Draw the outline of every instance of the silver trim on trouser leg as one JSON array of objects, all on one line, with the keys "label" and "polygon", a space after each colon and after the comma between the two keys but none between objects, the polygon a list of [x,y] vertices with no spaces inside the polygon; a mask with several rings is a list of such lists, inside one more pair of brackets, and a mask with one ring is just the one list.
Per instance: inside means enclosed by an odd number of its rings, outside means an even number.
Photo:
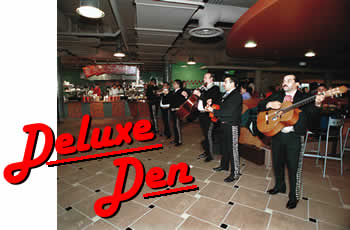
[{"label": "silver trim on trouser leg", "polygon": [[208,128],[208,132],[207,136],[208,134],[209,149],[209,153],[212,158],[214,157],[213,151],[214,153],[213,146],[213,135],[214,123],[212,122],[210,122],[209,129]]},{"label": "silver trim on trouser leg", "polygon": [[232,126],[232,142],[233,140],[232,147],[234,167],[234,174],[235,176],[239,176],[240,170],[240,162],[238,148],[238,144],[239,130],[238,126]]},{"label": "silver trim on trouser leg", "polygon": [[176,115],[176,125],[178,132],[179,139],[179,143],[182,143],[182,136],[180,124],[180,120]]},{"label": "silver trim on trouser leg", "polygon": [[153,105],[151,106],[152,110],[153,118],[153,122],[155,130],[155,132],[158,132],[157,118],[156,115],[156,105]]},{"label": "silver trim on trouser leg", "polygon": [[302,198],[303,194],[302,176],[303,158],[303,153],[305,150],[304,148],[306,147],[304,143],[304,138],[305,137],[301,136],[301,143],[300,154],[299,159],[297,172],[296,177],[296,196],[297,200],[300,200]]}]

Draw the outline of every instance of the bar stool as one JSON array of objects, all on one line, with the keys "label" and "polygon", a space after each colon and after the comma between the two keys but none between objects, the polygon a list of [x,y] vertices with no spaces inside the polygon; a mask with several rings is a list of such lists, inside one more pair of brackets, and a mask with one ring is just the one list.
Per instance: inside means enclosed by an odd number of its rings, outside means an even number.
[{"label": "bar stool", "polygon": [[[350,130],[350,128],[348,128],[347,131],[344,143],[343,149],[343,153],[341,154],[344,154],[344,151],[350,151],[350,148],[348,147],[346,147],[347,142]],[[341,170],[343,171],[343,167]]]},{"label": "bar stool", "polygon": [[[313,157],[317,158],[316,163],[318,163],[318,159],[320,158],[324,159],[323,178],[325,177],[327,159],[337,160],[341,161],[341,176],[343,172],[343,151],[344,153],[342,142],[342,131],[344,123],[344,120],[340,118],[335,118],[329,117],[327,129],[326,133],[325,131],[315,132],[307,131],[302,152],[303,156],[309,157]],[[338,157],[328,156],[328,148],[329,138],[338,138],[339,136],[340,146],[340,156]],[[305,154],[307,144],[309,137],[310,136],[318,136],[318,149],[316,150],[312,150],[309,152],[313,152],[317,153],[317,155],[313,154]],[[321,141],[323,136],[327,137],[326,138],[326,143],[324,155],[320,155],[320,149]],[[349,134],[349,129],[348,132]]]}]

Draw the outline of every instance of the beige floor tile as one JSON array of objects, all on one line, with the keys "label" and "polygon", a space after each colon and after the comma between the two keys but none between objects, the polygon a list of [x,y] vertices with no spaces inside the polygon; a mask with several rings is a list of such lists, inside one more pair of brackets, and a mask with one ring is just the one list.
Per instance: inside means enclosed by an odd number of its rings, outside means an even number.
[{"label": "beige floor tile", "polygon": [[108,194],[101,192],[99,192],[91,196],[85,198],[79,202],[73,205],[72,207],[78,210],[82,213],[86,215],[91,218],[95,217],[98,214],[96,214],[94,209],[94,205],[97,200],[102,197],[108,196]]},{"label": "beige floor tile", "polygon": [[192,196],[186,194],[180,193],[178,194],[174,194],[162,197],[154,203],[157,206],[170,211],[176,214],[180,215],[184,213],[186,209],[188,209],[197,199]]},{"label": "beige floor tile", "polygon": [[114,227],[110,224],[103,220],[99,220],[95,223],[91,224],[86,228],[84,229],[87,230],[114,230],[118,229]]},{"label": "beige floor tile", "polygon": [[200,190],[199,194],[203,196],[209,197],[223,202],[228,202],[235,192],[237,190],[233,186],[232,184],[231,187],[219,184],[212,182],[210,182],[207,186]]},{"label": "beige floor tile", "polygon": [[70,166],[72,165],[66,164],[68,165],[62,165],[57,168],[57,176],[60,177],[58,178],[63,177],[70,174],[77,172],[78,170],[77,168]]},{"label": "beige floor tile", "polygon": [[240,172],[243,174],[250,175],[254,176],[261,177],[265,178],[268,174],[270,170],[265,168],[264,166],[257,167],[247,166]]},{"label": "beige floor tile", "polygon": [[72,185],[67,183],[62,180],[58,180],[57,183],[57,193],[61,193],[61,192],[71,188],[73,187]]},{"label": "beige floor tile", "polygon": [[[228,183],[224,182],[224,179],[230,175],[230,172],[226,171],[222,171],[220,172],[216,172],[211,176],[207,179],[210,181],[214,181],[213,182],[225,185],[228,185]],[[233,183],[235,183],[234,181]]]},{"label": "beige floor tile", "polygon": [[222,229],[214,225],[210,224],[207,223],[197,219],[190,216],[190,217],[186,219],[186,221],[182,224],[178,230],[219,230]]},{"label": "beige floor tile", "polygon": [[202,189],[206,186],[207,186],[208,183],[204,183],[206,182],[199,180],[195,180],[191,183],[187,184],[183,184],[179,182],[177,182],[177,184],[173,187],[168,187],[171,188],[177,188],[187,186],[197,185],[198,189],[199,188],[198,190],[190,191],[183,193],[185,194],[193,196],[197,194]]},{"label": "beige floor tile", "polygon": [[316,230],[316,224],[311,222],[308,220],[303,220],[286,215],[280,213],[274,212],[272,215],[272,217],[269,228],[268,230],[294,230],[298,229],[307,230]]},{"label": "beige floor tile", "polygon": [[252,189],[265,192],[269,183],[269,180],[262,178],[255,177],[246,175],[242,175],[237,183],[237,185]]},{"label": "beige floor tile", "polygon": [[[149,205],[159,199],[159,197],[152,198],[148,198],[146,200],[143,196],[143,194],[149,193],[157,191],[161,191],[159,190],[152,189],[145,184],[140,192],[133,200],[148,206]],[[165,189],[160,189],[163,190]]]},{"label": "beige floor tile", "polygon": [[318,220],[332,224],[339,225],[348,228],[350,228],[350,210],[348,210],[323,203],[316,201],[310,200],[309,203],[309,214],[311,218],[314,218]]},{"label": "beige floor tile", "polygon": [[242,187],[240,187],[233,197],[232,200],[232,201],[237,202],[241,204],[256,208],[258,209],[265,210],[269,197],[266,193],[254,191],[252,190],[246,189]]},{"label": "beige floor tile", "polygon": [[194,177],[196,179],[198,179],[204,181],[215,172],[208,170],[195,167],[192,167],[190,170],[190,175]]},{"label": "beige floor tile", "polygon": [[346,229],[339,226],[333,225],[326,223],[322,222],[318,222],[318,230],[344,230]]},{"label": "beige floor tile", "polygon": [[176,157],[178,158],[174,158],[170,161],[172,164],[176,164],[182,162],[186,163],[190,165],[198,160],[192,156],[180,155],[182,156]]},{"label": "beige floor tile", "polygon": [[333,187],[335,187],[339,189],[350,189],[350,182],[349,177],[341,176],[330,176],[329,178]]},{"label": "beige floor tile", "polygon": [[203,197],[202,197],[186,212],[190,215],[195,216],[201,219],[206,220],[217,225],[221,224],[222,219],[223,219],[229,210],[231,206],[232,205],[226,204],[224,204],[220,202]]},{"label": "beige floor tile", "polygon": [[57,205],[57,216],[59,216],[63,215],[66,211],[66,210],[62,208]]},{"label": "beige floor tile", "polygon": [[97,174],[88,171],[84,169],[81,170],[77,170],[77,171],[70,174],[66,175],[63,177],[62,178],[67,182],[71,184],[79,183],[79,182],[95,175]]},{"label": "beige floor tile", "polygon": [[193,166],[206,169],[212,171],[212,169],[219,166],[220,164],[220,162],[218,161],[214,161],[214,160],[209,162],[205,162],[204,159],[200,159],[200,160],[193,162],[192,163]]},{"label": "beige floor tile", "polygon": [[74,187],[63,192],[59,194],[58,195],[58,204],[63,208],[65,208],[93,194],[93,192],[82,186],[78,185],[79,186]]},{"label": "beige floor tile", "polygon": [[235,227],[244,230],[265,230],[268,224],[269,218],[270,218],[270,214],[263,211],[260,211],[246,207],[241,205],[235,204],[230,212],[223,222],[224,223]]},{"label": "beige floor tile", "polygon": [[144,206],[132,201],[127,201],[129,202],[123,202],[118,212],[114,217],[108,218],[108,221],[114,225],[122,229],[126,229],[129,226],[135,221],[142,216],[148,211],[150,211],[150,209]]},{"label": "beige floor tile", "polygon": [[298,217],[305,219],[308,219],[308,201],[300,199],[297,206],[295,209],[288,209],[287,210],[286,205],[289,199],[287,196],[276,195],[272,195],[268,206],[269,209],[281,212],[285,214],[286,214]]},{"label": "beige floor tile", "polygon": [[314,186],[326,188],[330,188],[330,186],[328,178],[323,178],[321,173],[315,173],[303,172],[302,176],[302,180],[303,184],[307,185],[308,184]]},{"label": "beige floor tile", "polygon": [[92,221],[86,217],[79,213],[73,209],[73,210],[68,211],[63,215],[59,216],[57,220],[57,229],[60,230],[79,230],[90,224]]},{"label": "beige floor tile", "polygon": [[303,196],[306,197],[310,198],[314,200],[317,200],[334,205],[339,206],[341,205],[340,199],[338,191],[335,191],[330,189],[326,189],[318,187],[312,186],[313,185],[304,184],[304,189]]},{"label": "beige floor tile", "polygon": [[155,207],[152,211],[148,213],[131,226],[132,229],[137,230],[141,230],[139,229],[146,230],[157,230],[174,229],[184,220],[180,217],[175,215],[168,212],[164,211],[159,208]]},{"label": "beige floor tile", "polygon": [[112,176],[104,174],[99,174],[80,182],[80,184],[84,185],[89,188],[93,190],[99,189],[105,185],[109,184],[113,182],[115,182],[115,178],[112,177]]}]

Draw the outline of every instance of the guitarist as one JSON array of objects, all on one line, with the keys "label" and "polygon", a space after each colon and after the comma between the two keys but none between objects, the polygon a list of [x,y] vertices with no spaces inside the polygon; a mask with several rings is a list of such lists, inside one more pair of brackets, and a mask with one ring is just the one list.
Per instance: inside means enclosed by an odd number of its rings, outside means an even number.
[{"label": "guitarist", "polygon": [[172,142],[175,146],[179,146],[182,145],[181,123],[181,121],[177,115],[176,112],[180,106],[181,105],[185,102],[187,97],[184,95],[184,91],[182,87],[182,81],[177,79],[173,82],[173,85],[174,91],[169,93],[169,91],[168,90],[164,91],[164,95],[167,96],[163,98],[162,104],[163,108],[168,107],[170,108],[170,113],[171,121],[173,125],[173,130],[175,138]]},{"label": "guitarist", "polygon": [[202,143],[204,149],[204,153],[198,156],[201,158],[205,158],[205,162],[209,162],[209,161],[213,160],[213,132],[215,127],[215,123],[211,121],[209,117],[209,113],[204,110],[207,104],[207,100],[212,99],[213,104],[219,104],[221,100],[221,96],[220,89],[217,85],[214,85],[214,76],[210,73],[206,73],[203,80],[204,84],[199,90],[196,90],[192,93],[199,97],[198,105],[197,108],[200,113],[199,116],[200,126],[203,132],[204,140]]},{"label": "guitarist", "polygon": [[[301,136],[306,135],[307,117],[314,117],[318,115],[320,111],[319,108],[325,97],[319,94],[316,98],[315,104],[310,104],[300,107],[302,112],[299,115],[299,119],[294,126],[284,127],[279,133],[272,137],[272,155],[275,178],[275,186],[271,189],[267,191],[269,194],[274,195],[278,193],[286,193],[286,187],[284,175],[285,169],[285,164],[287,164],[290,185],[289,200],[286,206],[288,209],[292,209],[296,207],[299,199],[300,199],[301,183],[301,167],[302,157],[300,153],[301,149]],[[293,102],[295,103],[304,99],[308,96],[298,90],[300,83],[295,74],[289,74],[283,77],[282,90],[273,94],[259,103],[258,106],[258,111],[265,111],[269,109],[280,109],[282,102],[287,101]]]},{"label": "guitarist", "polygon": [[238,179],[240,174],[240,168],[238,147],[239,133],[239,127],[241,119],[242,103],[242,97],[239,88],[237,88],[238,82],[237,80],[230,76],[227,77],[225,77],[224,83],[224,87],[226,92],[222,99],[222,102],[220,106],[220,110],[214,110],[211,105],[212,104],[210,99],[208,100],[208,104],[206,107],[206,111],[214,113],[214,116],[218,118],[221,121],[220,128],[222,130],[223,136],[220,143],[222,147],[221,151],[222,155],[221,161],[219,167],[212,169],[216,171],[228,170],[231,163],[231,172],[229,176],[223,181],[227,182],[231,182]]}]

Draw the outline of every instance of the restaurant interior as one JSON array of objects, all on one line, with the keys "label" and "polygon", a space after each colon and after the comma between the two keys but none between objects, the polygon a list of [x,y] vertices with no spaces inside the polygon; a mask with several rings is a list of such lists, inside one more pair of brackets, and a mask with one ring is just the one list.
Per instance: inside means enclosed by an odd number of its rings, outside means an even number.
[{"label": "restaurant interior", "polygon": [[[280,89],[284,75],[293,74],[300,79],[300,91],[310,96],[326,91],[332,93],[322,104],[319,120],[312,123],[323,132],[315,138],[310,137],[315,134],[309,129],[302,143],[302,196],[296,209],[287,209],[288,194],[269,195],[267,191],[274,186],[274,173],[272,165],[271,140],[265,136],[255,135],[249,127],[241,127],[239,140],[241,177],[232,183],[223,182],[229,172],[216,172],[211,169],[218,165],[221,157],[219,153],[208,163],[197,157],[203,152],[201,144],[203,137],[196,112],[182,121],[183,144],[175,148],[170,139],[161,134],[164,127],[160,110],[155,114],[161,133],[149,142],[134,142],[111,148],[78,153],[84,155],[144,146],[148,144],[162,144],[164,148],[128,155],[141,160],[146,170],[159,166],[168,172],[170,165],[184,162],[188,164],[199,190],[145,199],[141,195],[153,191],[145,184],[138,196],[123,204],[115,217],[103,218],[95,214],[94,204],[99,198],[113,194],[118,169],[112,162],[123,155],[62,165],[57,168],[57,224],[58,229],[224,229],[252,229],[273,230],[288,229],[339,230],[350,229],[350,142],[350,99],[348,90],[338,91],[344,87],[350,87],[349,69],[350,39],[350,1],[344,0],[101,0],[57,0],[57,126],[58,134],[70,133],[77,139],[82,118],[88,114],[91,118],[91,129],[151,119],[146,91],[153,78],[160,90],[165,82],[171,83],[180,79],[190,93],[203,86],[203,75],[211,73],[220,89],[224,94],[224,79],[228,76],[236,78],[242,85],[248,85],[250,98],[243,101],[242,115],[248,110],[256,108],[259,102]],[[330,131],[331,119],[338,119],[341,124],[331,138]],[[125,190],[131,187],[136,172],[130,168]],[[69,159],[70,155],[57,155],[58,159]],[[214,152],[219,152],[215,144]],[[182,187],[178,181],[176,187]]]}]

